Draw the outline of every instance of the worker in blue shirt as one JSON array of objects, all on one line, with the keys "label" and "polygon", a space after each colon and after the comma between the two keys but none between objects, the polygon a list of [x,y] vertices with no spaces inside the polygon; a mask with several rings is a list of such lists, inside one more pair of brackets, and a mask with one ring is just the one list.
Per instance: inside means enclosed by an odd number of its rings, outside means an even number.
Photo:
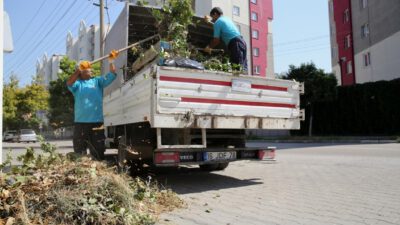
[{"label": "worker in blue shirt", "polygon": [[221,39],[227,47],[229,51],[230,58],[230,62],[236,64],[240,65],[243,71],[247,71],[247,48],[246,43],[240,33],[238,29],[232,21],[228,18],[223,15],[223,11],[219,7],[215,7],[210,11],[210,15],[212,19],[214,30],[213,40],[211,42],[204,50],[206,52],[210,54],[213,48],[219,44]]},{"label": "worker in blue shirt", "polygon": [[89,148],[91,156],[100,161],[104,159],[105,145],[105,138],[103,124],[103,89],[112,83],[116,77],[116,70],[113,62],[118,56],[118,51],[112,50],[109,56],[109,73],[101,76],[93,76],[91,68],[90,62],[86,61],[82,61],[77,68],[75,72],[71,75],[67,81],[67,86],[74,96],[74,125],[73,144],[74,152],[78,154],[86,155],[86,149]]}]

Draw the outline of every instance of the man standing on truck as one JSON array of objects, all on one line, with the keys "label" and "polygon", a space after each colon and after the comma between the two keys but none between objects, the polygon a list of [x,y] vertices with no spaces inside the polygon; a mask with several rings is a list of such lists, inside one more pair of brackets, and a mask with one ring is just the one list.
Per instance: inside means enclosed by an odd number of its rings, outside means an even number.
[{"label": "man standing on truck", "polygon": [[240,65],[243,71],[247,71],[247,48],[246,43],[240,33],[238,29],[233,22],[233,21],[223,15],[223,11],[219,7],[215,7],[210,11],[210,15],[212,19],[214,30],[213,40],[211,42],[205,49],[204,47],[204,52],[211,54],[212,48],[216,47],[220,42],[221,39],[227,47],[229,51],[230,58],[230,62],[236,64]]},{"label": "man standing on truck", "polygon": [[109,73],[101,76],[92,76],[91,64],[87,61],[82,61],[67,81],[67,86],[74,96],[74,125],[73,144],[74,152],[85,156],[87,147],[89,147],[90,153],[96,160],[104,160],[105,144],[105,138],[103,124],[103,89],[112,83],[116,77],[116,70],[113,62],[118,56],[118,51],[112,50],[109,56]]}]

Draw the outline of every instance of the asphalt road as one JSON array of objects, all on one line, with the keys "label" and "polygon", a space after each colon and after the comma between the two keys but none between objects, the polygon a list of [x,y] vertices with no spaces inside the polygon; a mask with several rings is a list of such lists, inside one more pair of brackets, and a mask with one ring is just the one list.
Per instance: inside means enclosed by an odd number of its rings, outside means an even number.
[{"label": "asphalt road", "polygon": [[[196,225],[203,224],[243,225],[252,224],[266,225],[271,224],[303,224],[307,225],[320,224],[367,225],[386,224],[400,224],[400,144],[320,144],[316,143],[300,144],[271,144],[259,142],[248,144],[254,146],[274,145],[278,147],[276,162],[266,161],[240,161],[231,163],[227,169],[223,171],[209,173],[200,171],[197,167],[157,171],[154,178],[161,184],[177,192],[187,203],[187,207],[161,216],[158,224]],[[6,143],[3,146],[3,159],[8,148],[12,149],[13,156],[24,153],[26,144]],[[52,142],[59,147],[59,151],[65,153],[72,150],[72,141],[67,141]],[[38,143],[29,145],[38,148]]]}]

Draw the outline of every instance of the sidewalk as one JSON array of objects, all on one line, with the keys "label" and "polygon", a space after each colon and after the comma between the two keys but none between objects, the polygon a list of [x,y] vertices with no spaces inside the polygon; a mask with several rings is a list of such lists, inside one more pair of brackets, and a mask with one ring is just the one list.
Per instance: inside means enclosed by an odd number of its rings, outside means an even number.
[{"label": "sidewalk", "polygon": [[400,138],[393,136],[314,136],[310,137],[306,136],[290,136],[288,137],[267,137],[253,138],[247,139],[247,142],[257,142],[264,141],[274,143],[359,143],[363,144],[372,143],[400,143]]}]

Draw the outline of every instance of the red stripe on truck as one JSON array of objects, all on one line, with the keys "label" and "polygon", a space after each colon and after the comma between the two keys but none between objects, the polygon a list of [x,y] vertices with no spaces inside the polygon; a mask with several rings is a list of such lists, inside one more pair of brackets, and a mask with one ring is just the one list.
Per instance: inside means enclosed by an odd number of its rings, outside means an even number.
[{"label": "red stripe on truck", "polygon": [[240,101],[238,100],[230,100],[212,99],[196,98],[186,97],[182,97],[181,100],[183,102],[188,102],[216,104],[220,104],[237,105],[256,106],[274,107],[289,108],[296,108],[296,105],[292,104],[279,103],[259,102]]},{"label": "red stripe on truck", "polygon": [[[173,77],[160,75],[160,80],[162,81],[181,82],[188,83],[207,84],[211,85],[228,86],[232,86],[232,82],[211,80],[193,78],[189,78]],[[287,87],[282,87],[266,85],[262,85],[252,84],[251,87],[255,89],[269,90],[280,91],[288,91]]]}]

